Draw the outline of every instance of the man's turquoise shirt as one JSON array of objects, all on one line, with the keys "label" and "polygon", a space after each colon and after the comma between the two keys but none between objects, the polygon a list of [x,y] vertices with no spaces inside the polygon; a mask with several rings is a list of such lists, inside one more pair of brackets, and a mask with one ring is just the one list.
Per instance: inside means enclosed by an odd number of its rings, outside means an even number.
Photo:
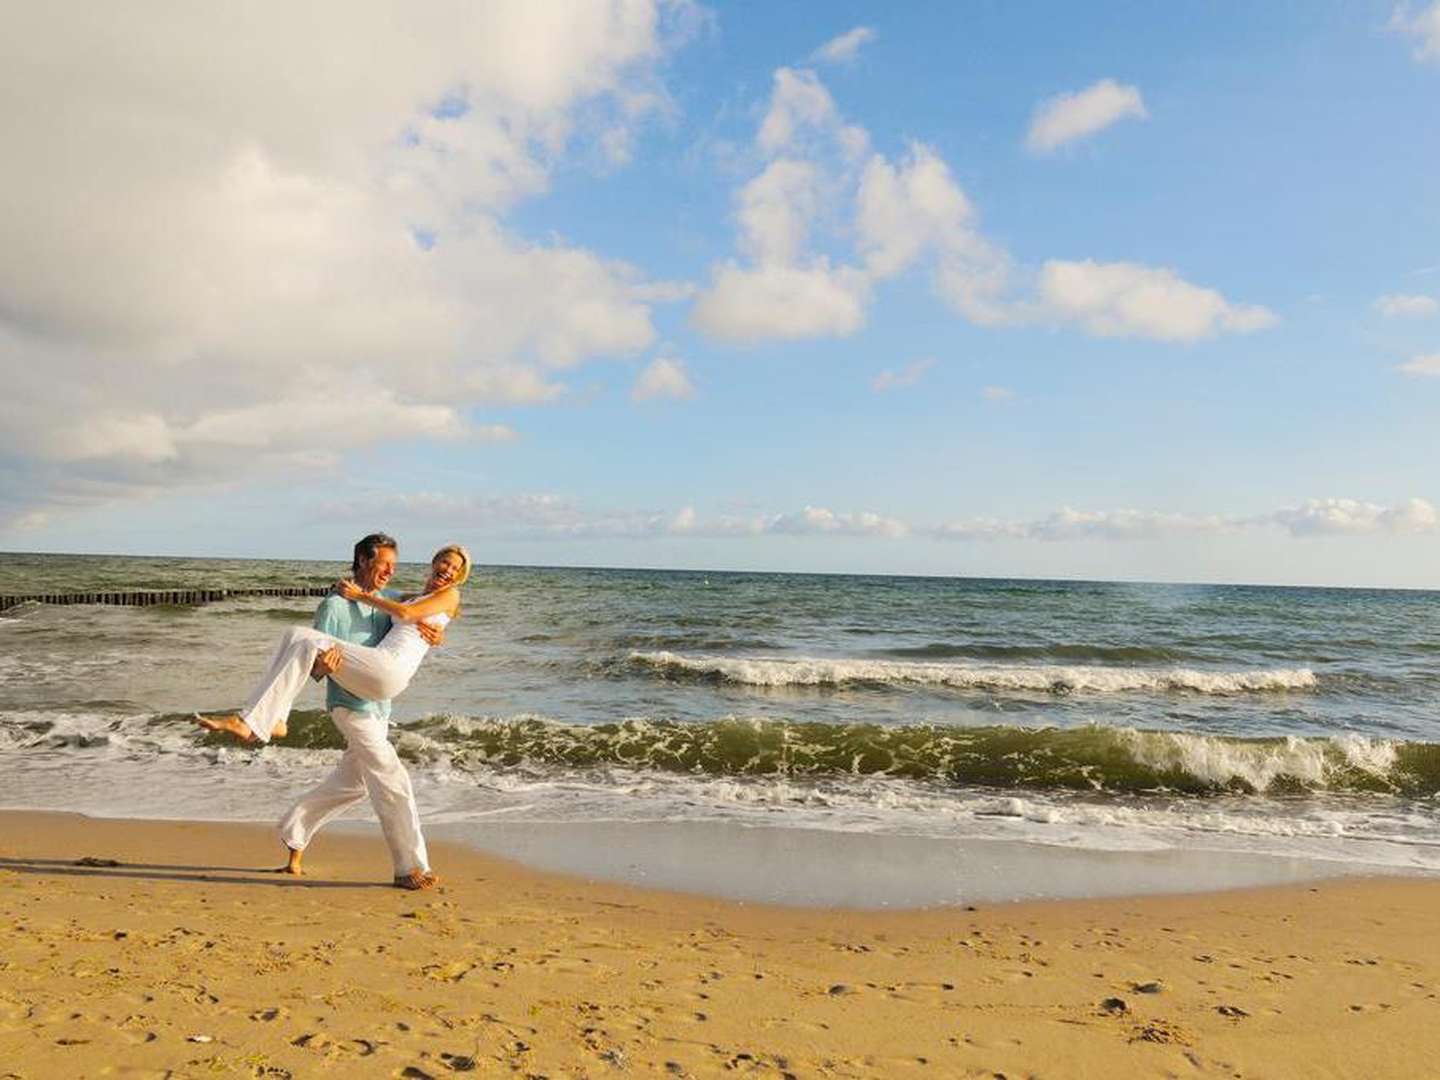
[{"label": "man's turquoise shirt", "polygon": [[[371,606],[354,601],[348,601],[337,594],[325,598],[317,608],[313,622],[313,628],[346,642],[373,647],[388,633],[392,621],[390,615]],[[347,691],[332,679],[327,679],[326,710],[339,707],[373,715],[382,720],[388,720],[391,709],[390,701],[373,701],[359,698]],[[381,589],[381,595],[394,599],[401,595],[397,590]]]}]

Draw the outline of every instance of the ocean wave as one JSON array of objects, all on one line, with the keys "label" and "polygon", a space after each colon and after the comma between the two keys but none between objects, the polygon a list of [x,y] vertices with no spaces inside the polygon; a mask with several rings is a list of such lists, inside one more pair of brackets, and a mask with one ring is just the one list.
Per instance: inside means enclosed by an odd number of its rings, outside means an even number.
[{"label": "ocean wave", "polygon": [[496,718],[434,717],[404,725],[395,740],[403,755],[416,762],[444,762],[473,771],[499,768],[562,769],[614,767],[715,777],[864,778],[923,782],[953,788],[1008,788],[1126,794],[1161,792],[1194,795],[1230,794],[1379,793],[1427,797],[1440,793],[1440,746],[1355,736],[1246,738],[1092,725],[1078,728],[800,723],[734,717],[696,723],[641,718],[591,725],[566,724],[540,717]]},{"label": "ocean wave", "polygon": [[658,652],[631,652],[630,662],[668,677],[692,677],[759,687],[833,687],[863,685],[933,686],[1006,692],[1072,693],[1149,692],[1187,692],[1219,695],[1315,689],[1317,682],[1314,672],[1301,667],[1228,671],[1205,671],[1177,667],[1148,668],[1060,665],[977,665],[860,659],[725,657]]},{"label": "ocean wave", "polygon": [[[978,643],[953,644],[942,642],[933,642],[925,645],[892,648],[878,651],[884,655],[904,660],[934,661],[947,659],[1097,661],[1108,663],[1175,662],[1186,654],[1172,647],[1118,646],[1075,644],[1025,645],[1009,645]],[[752,647],[763,648],[768,646],[758,645]]]},{"label": "ocean wave", "polygon": [[[1427,799],[1440,794],[1440,745],[1360,736],[1248,738],[1098,725],[1059,727],[846,724],[729,717],[700,722],[642,718],[586,725],[565,723],[541,716],[475,717],[440,715],[396,725],[391,736],[401,756],[415,764],[456,770],[475,776],[516,769],[540,776],[580,770],[605,770],[715,778],[916,783],[944,790],[1006,789],[1122,795],[1152,793],[1195,795],[1385,794]],[[0,751],[45,750],[62,754],[183,755],[236,749],[227,737],[203,734],[178,714],[120,717],[79,714],[36,714],[0,720]],[[330,760],[344,743],[322,712],[307,710],[291,713],[288,736],[257,752],[272,761]]]}]

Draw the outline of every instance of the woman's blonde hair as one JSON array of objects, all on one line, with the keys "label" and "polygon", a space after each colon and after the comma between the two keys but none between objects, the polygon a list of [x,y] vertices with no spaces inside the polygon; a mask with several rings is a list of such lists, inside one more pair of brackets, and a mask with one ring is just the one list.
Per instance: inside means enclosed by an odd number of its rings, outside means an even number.
[{"label": "woman's blonde hair", "polygon": [[446,554],[456,554],[462,560],[462,568],[452,585],[457,587],[464,584],[470,575],[472,563],[470,555],[464,546],[453,542],[442,547],[433,554],[430,561],[432,568],[436,561]]}]

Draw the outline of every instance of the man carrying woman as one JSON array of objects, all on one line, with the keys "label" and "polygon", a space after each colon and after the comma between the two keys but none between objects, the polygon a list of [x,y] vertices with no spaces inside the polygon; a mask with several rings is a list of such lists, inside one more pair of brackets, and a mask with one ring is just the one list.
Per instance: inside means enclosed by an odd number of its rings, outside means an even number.
[{"label": "man carrying woman", "polygon": [[230,733],[247,744],[285,735],[288,711],[309,677],[328,679],[327,711],[347,745],[339,764],[324,781],[296,802],[280,822],[280,836],[287,850],[287,864],[277,872],[301,875],[303,854],[318,830],[368,793],[393,859],[395,886],[413,890],[431,889],[439,881],[429,865],[411,780],[387,736],[391,697],[403,691],[430,647],[442,642],[445,624],[458,613],[459,591],[471,570],[468,552],[452,544],[435,553],[423,594],[408,600],[385,588],[394,573],[398,546],[390,536],[375,532],[355,544],[351,580],[342,582],[318,607],[311,627],[288,630],[248,703],[240,713],[194,718],[205,729]]}]

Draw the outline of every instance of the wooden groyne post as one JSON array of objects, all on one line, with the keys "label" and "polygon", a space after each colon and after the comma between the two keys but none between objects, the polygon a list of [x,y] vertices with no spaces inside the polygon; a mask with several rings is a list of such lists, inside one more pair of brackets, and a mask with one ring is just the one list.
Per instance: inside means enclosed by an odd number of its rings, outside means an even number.
[{"label": "wooden groyne post", "polygon": [[0,595],[0,613],[23,603],[40,603],[60,605],[94,604],[120,606],[193,605],[246,597],[320,597],[331,593],[331,586],[294,586],[286,587],[219,589],[181,589],[134,591],[100,591],[65,593],[42,593],[11,595]]}]

